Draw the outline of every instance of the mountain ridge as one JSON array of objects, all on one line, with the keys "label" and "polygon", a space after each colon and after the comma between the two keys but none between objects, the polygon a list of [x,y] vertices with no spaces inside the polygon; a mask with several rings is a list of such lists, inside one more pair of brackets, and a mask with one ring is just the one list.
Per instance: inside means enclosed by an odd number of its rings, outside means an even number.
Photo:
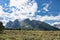
[{"label": "mountain ridge", "polygon": [[[8,26],[13,28],[11,29],[15,29],[28,30],[58,30],[58,28],[56,28],[44,22],[39,21],[35,20],[26,19],[20,22],[19,22],[17,18],[13,23],[10,23],[13,25],[9,26],[10,25],[6,24],[7,28]],[[10,24],[9,21],[8,23]]]}]

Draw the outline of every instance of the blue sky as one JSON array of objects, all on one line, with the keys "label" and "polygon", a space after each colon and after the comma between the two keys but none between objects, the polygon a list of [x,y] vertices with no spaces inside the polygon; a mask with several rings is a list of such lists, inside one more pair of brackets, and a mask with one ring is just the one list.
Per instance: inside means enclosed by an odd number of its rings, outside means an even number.
[{"label": "blue sky", "polygon": [[[39,7],[38,10],[41,10],[42,7],[45,6],[43,5],[44,3],[50,4],[48,8],[49,11],[48,12],[45,12],[45,13],[44,12],[41,12],[41,14],[39,13],[40,15],[44,16],[44,15],[51,15],[52,14],[53,16],[56,16],[59,15],[59,12],[60,12],[60,5],[59,5],[60,4],[60,0],[37,0],[38,3],[38,6]],[[43,13],[44,13],[44,14]]]},{"label": "blue sky", "polygon": [[[31,0],[25,1],[27,0],[23,1],[25,0],[17,0],[17,2],[14,0],[0,0],[0,6],[3,8],[0,8],[0,10],[3,10],[1,11],[0,12],[0,22],[2,19],[4,24],[7,20],[8,21],[12,20],[12,21],[16,19],[21,19],[19,18],[23,19],[30,18],[28,19],[40,20],[41,22],[41,20],[49,24],[52,24],[60,22],[60,17],[59,19],[60,15],[60,0]],[[25,3],[26,3],[26,4],[25,5]],[[22,6],[23,5],[25,6]],[[19,9],[19,7],[20,7],[20,8]],[[30,8],[30,9],[29,10],[29,8]],[[21,10],[21,11],[20,12],[20,10]],[[22,12],[22,10],[23,10],[23,11]],[[18,14],[19,13],[21,14]],[[18,16],[17,17],[17,15],[18,15]],[[13,18],[14,18],[14,19],[13,20]]]},{"label": "blue sky", "polygon": [[[50,6],[48,8],[49,11],[47,12],[43,12],[43,11],[37,14],[43,16],[47,15],[50,16],[50,15],[57,16],[60,14],[60,7],[59,3],[60,5],[60,0],[36,0],[38,3],[38,8],[39,6],[38,10],[41,10],[42,6],[43,8],[42,4],[45,3],[50,4]],[[60,22],[60,20],[47,20],[44,22],[49,23]]]}]

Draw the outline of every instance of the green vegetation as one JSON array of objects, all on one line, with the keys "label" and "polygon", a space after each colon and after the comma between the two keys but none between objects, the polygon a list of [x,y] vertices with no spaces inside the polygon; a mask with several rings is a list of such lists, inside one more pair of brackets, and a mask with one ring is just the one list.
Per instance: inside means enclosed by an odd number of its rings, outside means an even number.
[{"label": "green vegetation", "polygon": [[0,40],[60,40],[60,31],[35,31],[29,30],[31,31],[21,30],[5,30],[3,34],[0,34]]},{"label": "green vegetation", "polygon": [[[26,22],[23,22],[20,25],[19,29],[17,30],[16,28],[14,31],[13,29],[8,29],[8,28],[6,28],[3,26],[2,22],[0,22],[0,40],[60,40],[60,31],[52,31],[54,29],[55,30],[56,28],[52,28],[52,27],[50,28],[50,26],[49,25],[45,25],[45,24],[39,24],[39,23],[37,23],[35,24],[35,23],[33,23],[33,27],[31,26],[32,24],[30,25],[27,23]],[[48,27],[46,27],[47,28],[47,30],[50,30],[50,31],[42,31],[42,30],[46,30],[44,26],[48,26]],[[36,25],[36,24],[39,24],[39,25]],[[43,27],[43,28],[40,27]],[[39,27],[39,26],[41,26]],[[42,29],[40,30],[40,29]],[[35,27],[35,28],[34,28]],[[49,27],[49,28],[48,27]],[[50,29],[49,28],[50,28]],[[39,30],[38,30],[39,29]],[[51,29],[51,30],[50,30]]]},{"label": "green vegetation", "polygon": [[2,33],[5,27],[4,27],[2,22],[0,22],[0,33]]}]

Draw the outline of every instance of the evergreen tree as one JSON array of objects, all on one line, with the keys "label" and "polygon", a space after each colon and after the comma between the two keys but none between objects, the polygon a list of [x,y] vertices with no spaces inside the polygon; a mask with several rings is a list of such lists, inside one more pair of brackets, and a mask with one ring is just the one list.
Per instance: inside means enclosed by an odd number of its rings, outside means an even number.
[{"label": "evergreen tree", "polygon": [[1,21],[0,23],[0,33],[2,33],[4,29],[3,23]]}]

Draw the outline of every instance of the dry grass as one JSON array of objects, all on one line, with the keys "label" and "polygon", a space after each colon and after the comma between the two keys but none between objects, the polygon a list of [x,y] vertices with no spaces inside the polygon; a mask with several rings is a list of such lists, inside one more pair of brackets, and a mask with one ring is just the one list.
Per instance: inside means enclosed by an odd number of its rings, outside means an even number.
[{"label": "dry grass", "polygon": [[0,40],[60,40],[60,31],[33,31],[29,30],[31,31],[18,30],[6,30],[5,29],[4,34],[0,34]]}]

